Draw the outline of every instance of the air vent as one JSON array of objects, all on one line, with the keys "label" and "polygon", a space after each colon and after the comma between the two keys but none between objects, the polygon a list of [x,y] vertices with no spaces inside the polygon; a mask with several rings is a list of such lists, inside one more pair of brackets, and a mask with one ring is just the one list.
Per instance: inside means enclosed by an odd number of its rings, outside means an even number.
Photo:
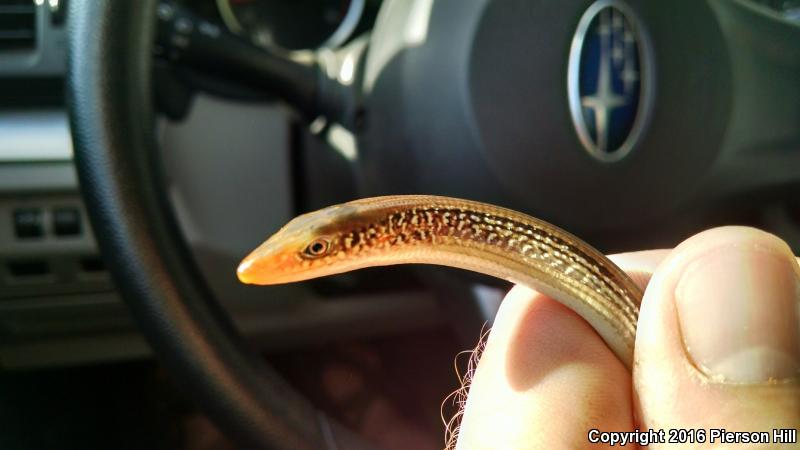
[{"label": "air vent", "polygon": [[36,39],[36,7],[33,0],[0,0],[0,51],[9,50],[20,50],[31,49],[35,47]]}]

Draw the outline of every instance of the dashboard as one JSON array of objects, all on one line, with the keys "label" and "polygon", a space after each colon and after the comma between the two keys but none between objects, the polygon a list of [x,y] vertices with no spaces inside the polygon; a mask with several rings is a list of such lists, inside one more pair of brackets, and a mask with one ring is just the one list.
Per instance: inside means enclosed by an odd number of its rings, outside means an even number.
[{"label": "dashboard", "polygon": [[[97,248],[75,171],[63,85],[66,64],[66,0],[0,0],[0,368],[25,368],[145,357],[150,353],[122,303]],[[266,100],[243,102],[195,92],[188,115],[177,122],[161,116],[157,128],[171,198],[182,230],[207,281],[245,335],[265,350],[279,351],[327,339],[438,326],[443,321],[433,295],[401,277],[405,290],[363,289],[372,277],[359,275],[317,285],[279,287],[270,292],[270,303],[260,289],[240,285],[235,278],[235,265],[251,248],[301,210],[351,195],[350,191],[322,190],[323,196],[298,191],[300,169],[347,176],[347,167],[328,169],[325,144],[304,130],[285,107]],[[198,15],[217,22],[258,45],[289,51],[338,46],[371,29],[380,2],[371,0],[309,0],[294,2],[231,0],[182,1]],[[242,192],[261,200],[250,204],[241,202]]]},{"label": "dashboard", "polygon": [[278,47],[291,50],[339,46],[352,36],[365,11],[365,0],[333,0],[321,1],[309,0],[290,2],[271,0],[266,1],[240,0],[217,0],[216,2],[221,18],[229,30],[248,36],[253,42],[266,47]]},{"label": "dashboard", "polygon": [[228,30],[241,36],[260,46],[291,51],[339,47],[355,36],[369,29],[374,21],[380,6],[380,0],[301,0],[289,2],[276,0],[183,0],[177,3],[190,9],[200,16],[223,24]]}]

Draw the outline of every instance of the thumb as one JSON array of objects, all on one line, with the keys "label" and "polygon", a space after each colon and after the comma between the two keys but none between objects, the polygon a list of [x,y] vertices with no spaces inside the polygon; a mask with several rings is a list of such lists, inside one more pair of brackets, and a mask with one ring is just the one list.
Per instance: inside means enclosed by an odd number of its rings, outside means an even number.
[{"label": "thumb", "polygon": [[776,449],[781,443],[795,449],[796,443],[775,442],[772,429],[797,428],[800,423],[800,323],[798,294],[800,290],[800,269],[788,246],[775,236],[751,228],[723,227],[700,233],[678,246],[657,269],[647,289],[642,305],[637,335],[634,369],[634,383],[642,428],[701,430],[706,436],[699,441],[654,445],[650,448],[718,446],[731,443],[718,436],[712,443],[714,430],[724,429],[730,432],[765,432]]}]

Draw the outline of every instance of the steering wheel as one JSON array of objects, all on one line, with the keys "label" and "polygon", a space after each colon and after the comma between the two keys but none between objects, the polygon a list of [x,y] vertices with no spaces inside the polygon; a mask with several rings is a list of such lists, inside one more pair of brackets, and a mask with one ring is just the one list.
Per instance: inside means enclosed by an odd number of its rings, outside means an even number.
[{"label": "steering wheel", "polygon": [[[212,295],[190,255],[165,192],[155,136],[152,79],[154,41],[163,31],[168,37],[158,42],[174,63],[192,65],[272,91],[310,120],[321,115],[351,131],[357,144],[362,195],[415,192],[467,197],[528,211],[581,234],[605,250],[667,243],[686,232],[681,224],[703,224],[725,219],[744,201],[800,182],[800,117],[798,80],[800,26],[765,7],[748,0],[671,1],[571,0],[552,5],[530,0],[385,0],[372,35],[345,49],[301,61],[237,40],[205,21],[179,27],[175,5],[147,1],[70,1],[68,94],[77,165],[83,194],[99,244],[118,287],[144,333],[165,366],[230,438],[245,448],[307,449],[326,448],[372,448],[312,406],[250,350]],[[658,221],[658,234],[642,232]]]}]

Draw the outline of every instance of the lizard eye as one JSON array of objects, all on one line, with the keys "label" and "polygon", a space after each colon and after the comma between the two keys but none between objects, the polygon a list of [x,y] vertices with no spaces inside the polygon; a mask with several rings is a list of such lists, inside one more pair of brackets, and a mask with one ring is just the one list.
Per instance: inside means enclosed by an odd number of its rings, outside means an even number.
[{"label": "lizard eye", "polygon": [[307,247],[303,251],[304,255],[311,258],[315,258],[323,256],[327,253],[329,248],[330,244],[328,240],[324,238],[318,238],[309,243]]}]

